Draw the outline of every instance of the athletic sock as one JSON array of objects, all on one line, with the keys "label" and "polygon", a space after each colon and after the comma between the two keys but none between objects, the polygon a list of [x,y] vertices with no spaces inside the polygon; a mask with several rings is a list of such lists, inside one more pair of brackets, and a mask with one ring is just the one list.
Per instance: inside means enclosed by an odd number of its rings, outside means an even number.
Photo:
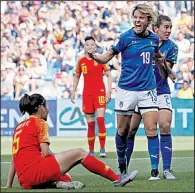
[{"label": "athletic sock", "polygon": [[106,129],[104,119],[104,117],[97,117],[98,130],[98,134],[99,138],[100,146],[101,149],[105,149],[106,134]]},{"label": "athletic sock", "polygon": [[135,135],[132,137],[128,137],[127,135],[127,146],[125,154],[126,154],[126,160],[127,168],[128,168],[130,161],[131,156],[134,148],[134,143]]},{"label": "athletic sock", "polygon": [[88,122],[88,129],[87,133],[88,141],[89,150],[92,151],[94,151],[95,137],[95,121],[91,122]]},{"label": "athletic sock", "polygon": [[148,140],[148,150],[150,157],[152,169],[158,169],[159,161],[159,139],[157,134],[156,136],[148,137],[147,136]]},{"label": "athletic sock", "polygon": [[84,167],[93,173],[100,175],[110,180],[111,181],[115,181],[120,179],[120,176],[115,173],[111,168],[104,163],[93,156],[92,156],[89,154],[88,154],[81,163]]},{"label": "athletic sock", "polygon": [[167,134],[169,135],[160,135],[160,145],[162,157],[163,165],[163,170],[170,169],[172,157],[172,139],[171,134]]},{"label": "athletic sock", "polygon": [[[126,145],[126,135],[122,136],[119,135],[117,131],[115,139],[116,146],[116,150],[118,158],[119,168],[123,170],[127,169],[126,168],[126,159],[125,155]],[[121,172],[123,172],[122,170]]]}]

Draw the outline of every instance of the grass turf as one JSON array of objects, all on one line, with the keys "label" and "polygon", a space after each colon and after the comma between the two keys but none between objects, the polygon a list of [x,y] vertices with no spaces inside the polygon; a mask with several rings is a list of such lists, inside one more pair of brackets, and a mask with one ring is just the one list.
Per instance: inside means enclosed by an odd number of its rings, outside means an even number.
[{"label": "grass turf", "polygon": [[[110,181],[103,178],[97,175],[91,173],[87,170],[81,165],[79,165],[72,169],[69,173],[72,177],[74,181],[75,180],[83,182],[86,186],[85,188],[76,190],[78,192],[194,192],[194,154],[192,150],[188,151],[174,151],[173,153],[172,168],[177,179],[175,180],[167,180],[161,179],[160,181],[147,181],[150,176],[150,161],[148,158],[148,153],[140,151],[133,153],[131,163],[129,169],[131,171],[135,169],[139,171],[137,178],[133,182],[129,184],[124,187],[114,187]],[[1,187],[6,185],[8,171],[9,167],[9,163],[7,163],[11,161],[11,155],[1,155]],[[117,167],[116,152],[109,152],[107,158],[102,160],[117,172]],[[1,188],[1,192],[26,192],[26,190],[23,190],[18,183],[16,176],[13,185],[13,189],[7,189]],[[41,188],[36,190],[29,190],[29,192],[74,192],[75,190],[70,190],[48,189],[42,190]],[[159,170],[160,168],[161,178],[162,178],[162,163],[160,160]],[[95,155],[99,158],[99,153]]]}]

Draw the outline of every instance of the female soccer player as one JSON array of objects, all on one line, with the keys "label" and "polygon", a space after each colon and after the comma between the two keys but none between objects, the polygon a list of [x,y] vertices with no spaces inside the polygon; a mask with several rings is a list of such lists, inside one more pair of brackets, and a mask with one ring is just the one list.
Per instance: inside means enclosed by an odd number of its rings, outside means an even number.
[{"label": "female soccer player", "polygon": [[20,111],[24,114],[27,112],[30,116],[29,118],[22,122],[18,124],[14,132],[13,137],[12,149],[13,159],[11,163],[10,169],[8,177],[7,187],[12,187],[12,183],[16,172],[18,179],[19,183],[23,188],[28,189],[39,187],[46,184],[47,186],[50,182],[57,188],[61,188],[72,189],[79,188],[83,187],[83,183],[76,182],[78,183],[66,182],[61,181],[61,176],[68,172],[71,168],[80,163],[86,168],[90,171],[97,174],[102,176],[112,181],[115,186],[123,186],[134,179],[137,174],[136,170],[131,173],[124,176],[121,176],[117,174],[110,168],[102,162],[89,154],[82,149],[81,148],[69,150],[54,154],[49,148],[48,127],[47,123],[48,109],[47,104],[45,99],[42,95],[38,94],[34,94],[30,96],[26,94],[20,99],[19,105]]},{"label": "female soccer player", "polygon": [[[82,72],[84,77],[83,100],[83,111],[85,114],[87,120],[88,126],[87,134],[90,153],[92,155],[94,155],[95,131],[95,121],[94,117],[96,111],[97,115],[98,133],[100,145],[100,158],[106,157],[105,149],[106,135],[106,129],[104,119],[105,115],[106,103],[110,102],[111,96],[112,79],[109,67],[105,64],[103,65],[98,63],[90,57],[88,53],[86,52],[85,56],[81,57],[78,61],[78,63],[75,71],[73,87],[72,96],[71,100],[74,104],[77,87],[80,79],[81,74]],[[96,48],[96,44],[93,37],[85,37],[85,49],[92,48],[95,52]],[[104,73],[108,79],[107,94],[103,80]]]},{"label": "female soccer player", "polygon": [[87,49],[87,51],[93,59],[100,63],[106,63],[113,58],[113,57],[121,52],[122,60],[121,73],[115,98],[115,110],[117,113],[117,127],[118,131],[116,134],[116,147],[118,158],[120,173],[126,173],[126,158],[125,153],[129,153],[128,149],[131,144],[127,138],[128,131],[130,126],[132,115],[137,104],[143,119],[145,128],[148,139],[148,148],[150,156],[152,168],[151,175],[151,179],[155,179],[158,178],[159,150],[159,140],[157,132],[157,113],[158,109],[157,100],[157,96],[155,80],[152,64],[153,57],[156,57],[156,62],[159,66],[164,67],[164,59],[159,50],[159,37],[148,29],[149,25],[154,23],[157,15],[149,5],[143,4],[137,4],[132,11],[132,18],[134,27],[121,35],[120,36],[110,50],[103,54],[94,53],[92,49]]},{"label": "female soccer player", "polygon": [[[167,78],[163,79],[160,75],[159,70],[157,65],[153,65],[156,80],[157,90],[157,98],[159,110],[158,113],[158,121],[160,129],[160,145],[162,157],[163,165],[163,177],[166,179],[176,179],[173,173],[170,169],[172,157],[172,139],[170,130],[172,118],[172,106],[171,101],[170,90]],[[171,34],[172,23],[170,18],[165,15],[159,15],[156,23],[153,27],[153,31],[160,37],[160,52],[164,55],[168,65],[171,69],[176,62],[177,61],[178,49],[177,45],[172,41],[169,38]],[[134,136],[137,131],[142,117],[141,116],[138,109],[136,108],[135,112],[132,117],[130,129],[129,134],[129,138],[131,139],[132,147],[129,151],[133,152],[134,140]],[[127,159],[127,165],[129,164],[131,153]]]}]

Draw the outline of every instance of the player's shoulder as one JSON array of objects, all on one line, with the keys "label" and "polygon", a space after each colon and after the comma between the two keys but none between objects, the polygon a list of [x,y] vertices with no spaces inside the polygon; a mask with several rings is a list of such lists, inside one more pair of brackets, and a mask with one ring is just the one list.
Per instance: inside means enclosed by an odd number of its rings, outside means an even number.
[{"label": "player's shoulder", "polygon": [[174,43],[170,38],[168,41],[169,46],[172,48],[178,49],[178,47],[176,43]]},{"label": "player's shoulder", "polygon": [[48,125],[47,124],[47,122],[46,121],[35,116],[30,116],[29,119],[32,123],[36,124],[36,126]]},{"label": "player's shoulder", "polygon": [[159,36],[158,35],[151,31],[149,31],[150,35],[149,36],[155,39],[159,40]]}]

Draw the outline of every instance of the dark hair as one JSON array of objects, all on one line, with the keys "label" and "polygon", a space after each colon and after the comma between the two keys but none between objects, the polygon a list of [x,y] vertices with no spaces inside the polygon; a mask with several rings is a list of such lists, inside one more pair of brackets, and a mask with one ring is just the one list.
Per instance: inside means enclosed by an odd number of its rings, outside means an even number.
[{"label": "dark hair", "polygon": [[88,36],[85,38],[85,43],[87,40],[91,40],[95,41],[95,40],[92,36]]},{"label": "dark hair", "polygon": [[159,28],[163,21],[170,21],[171,23],[171,21],[170,17],[169,17],[165,15],[161,15],[163,14],[159,15],[158,15],[157,19],[154,25],[152,27],[154,32],[154,27],[155,27]]},{"label": "dark hair", "polygon": [[19,104],[20,112],[24,115],[26,111],[29,115],[33,115],[32,114],[37,112],[38,111],[38,107],[41,105],[46,106],[46,101],[44,97],[42,95],[38,94],[34,94],[29,96],[30,95],[26,94],[20,99]]}]

